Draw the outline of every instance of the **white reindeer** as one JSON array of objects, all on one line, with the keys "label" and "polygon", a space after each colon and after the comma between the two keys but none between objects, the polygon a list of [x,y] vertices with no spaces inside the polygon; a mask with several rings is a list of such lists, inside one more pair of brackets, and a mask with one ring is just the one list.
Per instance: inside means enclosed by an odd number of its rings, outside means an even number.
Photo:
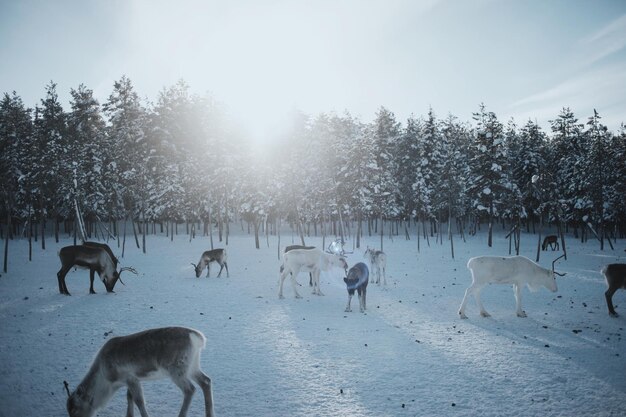
[{"label": "white reindeer", "polygon": [[542,286],[553,292],[557,291],[555,275],[564,275],[554,271],[554,264],[560,257],[554,260],[552,264],[552,270],[546,269],[527,258],[522,256],[503,257],[495,256],[482,256],[471,258],[467,264],[467,268],[471,270],[472,284],[467,288],[459,310],[460,318],[466,318],[465,309],[469,295],[473,294],[480,311],[481,316],[486,317],[490,316],[484,308],[480,298],[480,292],[485,285],[493,283],[500,284],[512,284],[514,289],[516,304],[516,313],[518,317],[526,317],[526,313],[522,310],[521,301],[521,292],[524,285],[528,286],[531,291],[536,291]]},{"label": "white reindeer", "polygon": [[211,379],[200,370],[200,351],[204,348],[206,341],[205,336],[199,331],[182,327],[168,327],[147,330],[126,336],[112,338],[103,345],[94,360],[89,371],[74,392],[70,394],[67,382],[63,381],[68,394],[67,409],[70,417],[91,417],[99,409],[105,406],[116,391],[122,386],[127,385],[127,417],[134,417],[134,404],[138,407],[142,417],[148,417],[145,405],[140,380],[155,379],[169,377],[183,392],[185,397],[178,417],[185,417],[195,390],[192,380],[200,386],[204,395],[206,417],[214,417]]},{"label": "white reindeer", "polygon": [[376,284],[380,285],[381,269],[384,282],[384,285],[386,285],[386,278],[385,274],[386,262],[386,254],[382,251],[377,250],[367,247],[367,249],[365,252],[364,257],[369,260],[370,266],[371,268],[376,270]]},{"label": "white reindeer", "polygon": [[344,258],[333,254],[324,253],[318,248],[312,249],[294,249],[288,252],[283,255],[283,263],[281,267],[281,272],[279,286],[279,298],[283,299],[283,286],[285,278],[289,275],[291,280],[296,299],[301,298],[296,288],[296,277],[300,271],[310,272],[312,276],[313,289],[312,293],[320,296],[324,294],[320,290],[320,283],[319,281],[320,271],[328,271],[334,266],[347,270],[348,266]]}]

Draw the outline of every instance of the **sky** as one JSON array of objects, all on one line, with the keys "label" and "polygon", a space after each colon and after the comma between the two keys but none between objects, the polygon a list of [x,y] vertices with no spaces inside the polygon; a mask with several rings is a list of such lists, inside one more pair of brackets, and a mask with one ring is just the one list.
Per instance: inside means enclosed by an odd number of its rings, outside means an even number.
[{"label": "sky", "polygon": [[608,128],[616,132],[626,120],[626,0],[579,1],[575,0],[435,0],[413,1],[391,0],[318,0],[314,1],[256,0],[91,0],[0,0],[0,93],[16,91],[30,108],[36,106],[45,95],[45,86],[54,80],[62,103],[69,110],[70,89],[85,84],[103,104],[113,90],[113,82],[127,75],[141,98],[155,102],[160,91],[182,79],[190,86],[191,93],[211,95],[254,136],[271,137],[273,131],[297,111],[313,116],[323,112],[349,112],[365,122],[371,122],[382,105],[394,113],[400,123],[412,116],[425,116],[431,107],[439,119],[452,114],[462,121],[471,121],[481,102],[505,124],[512,116],[520,126],[533,119],[549,130],[548,120],[554,119],[564,107],[570,107],[581,122],[586,122],[596,108]]}]

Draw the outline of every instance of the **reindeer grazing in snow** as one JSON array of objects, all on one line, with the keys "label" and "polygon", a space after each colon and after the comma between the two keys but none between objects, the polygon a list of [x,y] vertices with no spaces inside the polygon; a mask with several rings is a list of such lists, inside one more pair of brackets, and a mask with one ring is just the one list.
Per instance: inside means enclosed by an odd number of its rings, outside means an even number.
[{"label": "reindeer grazing in snow", "polygon": [[296,277],[300,271],[311,272],[313,284],[313,294],[319,295],[323,295],[320,289],[320,285],[319,281],[320,271],[328,271],[334,266],[347,270],[348,266],[344,258],[333,254],[324,253],[319,249],[315,248],[313,249],[294,249],[284,254],[280,277],[279,288],[279,298],[283,299],[283,284],[286,277],[290,275],[292,285],[296,298],[301,298],[296,287]]},{"label": "reindeer grazing in snow", "polygon": [[70,417],[91,417],[99,409],[105,406],[116,391],[125,385],[127,389],[127,417],[133,417],[135,404],[139,409],[142,417],[148,417],[140,381],[143,380],[169,377],[185,394],[179,417],[186,417],[195,388],[191,381],[197,382],[204,394],[206,417],[214,417],[211,379],[200,368],[200,353],[206,342],[205,336],[199,331],[182,327],[168,327],[147,330],[126,336],[112,338],[105,343],[96,356],[87,374],[71,395],[68,383],[63,381],[68,394],[67,409]]},{"label": "reindeer grazing in snow", "polygon": [[483,256],[471,258],[466,265],[471,272],[472,278],[472,284],[466,291],[459,310],[460,318],[467,318],[464,311],[470,294],[474,295],[482,317],[489,317],[480,300],[480,292],[485,285],[493,283],[500,284],[513,284],[516,302],[516,313],[518,317],[526,317],[526,313],[522,310],[521,301],[521,294],[522,288],[526,284],[531,291],[536,291],[542,286],[553,292],[557,291],[555,275],[563,276],[564,275],[554,271],[554,263],[564,255],[552,261],[552,270],[544,268],[527,258],[522,256],[503,257],[495,256]]},{"label": "reindeer grazing in snow", "polygon": [[608,287],[607,291],[605,292],[605,296],[610,316],[617,317],[619,316],[615,310],[612,301],[612,297],[617,290],[621,288],[626,289],[626,264],[608,264],[602,268],[601,272],[605,277]]},{"label": "reindeer grazing in snow", "polygon": [[220,270],[217,276],[219,278],[225,266],[227,273],[227,277],[229,277],[229,274],[227,262],[227,253],[225,249],[221,248],[206,251],[202,254],[200,259],[197,265],[192,263],[190,264],[195,267],[196,277],[199,278],[202,272],[205,267],[207,268],[207,273],[206,277],[209,277],[210,269],[210,263],[216,261],[220,266]]},{"label": "reindeer grazing in snow", "polygon": [[380,285],[381,269],[384,282],[384,285],[386,285],[386,278],[385,274],[386,262],[386,255],[383,251],[379,251],[368,247],[365,252],[364,257],[369,260],[371,268],[376,270],[376,284]]},{"label": "reindeer grazing in snow", "polygon": [[95,294],[93,286],[95,272],[97,272],[106,287],[107,292],[112,292],[115,285],[118,280],[123,283],[120,278],[122,272],[128,270],[135,274],[137,273],[135,269],[131,267],[124,267],[117,271],[117,258],[110,256],[111,251],[110,248],[106,249],[100,246],[95,246],[93,241],[90,245],[80,245],[63,247],[59,252],[59,256],[62,265],[57,275],[60,294],[70,295],[65,282],[66,275],[73,266],[78,266],[90,269],[90,293]]},{"label": "reindeer grazing in snow", "polygon": [[547,249],[549,245],[552,251],[559,250],[558,236],[554,235],[549,235],[544,238],[544,239],[542,243],[542,250],[544,251],[548,250]]}]

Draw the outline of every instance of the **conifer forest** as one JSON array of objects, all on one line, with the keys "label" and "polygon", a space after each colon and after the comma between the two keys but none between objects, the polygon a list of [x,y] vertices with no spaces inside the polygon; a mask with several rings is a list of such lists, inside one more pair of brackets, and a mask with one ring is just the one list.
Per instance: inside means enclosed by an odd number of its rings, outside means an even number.
[{"label": "conifer forest", "polygon": [[45,240],[74,233],[81,223],[87,236],[132,234],[144,236],[153,232],[203,234],[215,228],[221,240],[231,227],[242,227],[255,234],[258,248],[260,233],[274,233],[287,223],[299,234],[345,234],[382,233],[382,221],[386,232],[408,237],[408,228],[417,227],[421,234],[472,234],[479,228],[534,231],[542,227],[557,227],[580,239],[598,239],[602,245],[626,234],[626,126],[613,133],[603,124],[601,114],[575,115],[575,110],[564,106],[545,129],[533,121],[500,120],[485,104],[477,104],[472,120],[460,120],[453,115],[437,115],[434,108],[426,114],[398,121],[392,110],[381,106],[373,121],[363,121],[349,113],[293,114],[290,127],[265,144],[252,144],[213,97],[193,95],[184,80],[161,91],[154,103],[141,100],[130,79],[124,76],[115,83],[107,100],[101,104],[84,84],[71,91],[70,109],[62,107],[53,81],[46,87],[45,96],[35,108],[27,108],[18,93],[4,93],[0,105],[0,223],[5,249],[11,239],[29,237],[45,248]]}]

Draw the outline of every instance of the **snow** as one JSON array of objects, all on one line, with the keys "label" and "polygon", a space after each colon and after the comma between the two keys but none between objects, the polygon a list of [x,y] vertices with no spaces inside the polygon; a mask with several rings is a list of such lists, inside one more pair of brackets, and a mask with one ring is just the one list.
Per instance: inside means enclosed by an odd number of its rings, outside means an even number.
[{"label": "snow", "polygon": [[[321,274],[322,297],[310,294],[305,274],[299,274],[303,299],[296,299],[287,285],[284,300],[277,299],[278,274],[277,237],[269,236],[269,247],[254,249],[254,238],[242,233],[228,237],[230,278],[216,278],[217,269],[213,266],[211,278],[195,278],[192,263],[209,247],[208,236],[190,241],[188,235],[147,237],[147,254],[129,245],[121,265],[136,267],[140,276],[125,275],[113,294],[107,294],[101,282],[94,285],[98,294],[88,295],[88,271],[71,271],[66,278],[71,297],[59,295],[56,276],[59,265],[57,250],[72,242],[68,237],[58,244],[49,238],[44,252],[36,245],[33,262],[28,262],[27,240],[10,241],[10,273],[0,276],[0,416],[65,416],[64,379],[74,389],[86,373],[98,349],[108,338],[159,326],[184,325],[203,331],[208,341],[201,360],[203,370],[213,379],[216,414],[225,416],[624,416],[623,402],[626,391],[626,290],[614,295],[620,318],[609,318],[604,297],[606,286],[599,272],[603,264],[624,260],[623,241],[617,242],[615,251],[600,251],[598,242],[567,240],[568,260],[557,262],[557,269],[568,274],[558,280],[558,293],[523,291],[523,306],[529,317],[516,318],[512,287],[491,285],[481,295],[491,318],[481,318],[473,298],[467,305],[468,320],[459,320],[457,312],[465,290],[471,280],[465,265],[470,257],[480,255],[508,255],[508,239],[497,233],[493,249],[486,246],[486,232],[454,242],[456,259],[451,259],[449,245],[421,241],[419,254],[416,239],[384,238],[384,249],[387,254],[387,287],[369,284],[366,314],[343,312],[348,298],[341,270]],[[183,398],[179,389],[168,380],[143,382],[148,411],[155,415],[177,415]],[[125,390],[119,390],[98,416],[125,416]],[[364,260],[364,248],[380,245],[380,236],[364,237],[361,248],[348,255],[349,266]],[[537,236],[521,235],[522,254],[534,260]],[[202,395],[197,389],[188,415],[204,415]],[[548,268],[558,252],[542,252],[540,263]],[[300,240],[283,234],[280,248]],[[323,239],[310,237],[305,243],[321,246]],[[122,254],[113,242],[114,253]],[[345,248],[352,251],[352,239]]]}]

